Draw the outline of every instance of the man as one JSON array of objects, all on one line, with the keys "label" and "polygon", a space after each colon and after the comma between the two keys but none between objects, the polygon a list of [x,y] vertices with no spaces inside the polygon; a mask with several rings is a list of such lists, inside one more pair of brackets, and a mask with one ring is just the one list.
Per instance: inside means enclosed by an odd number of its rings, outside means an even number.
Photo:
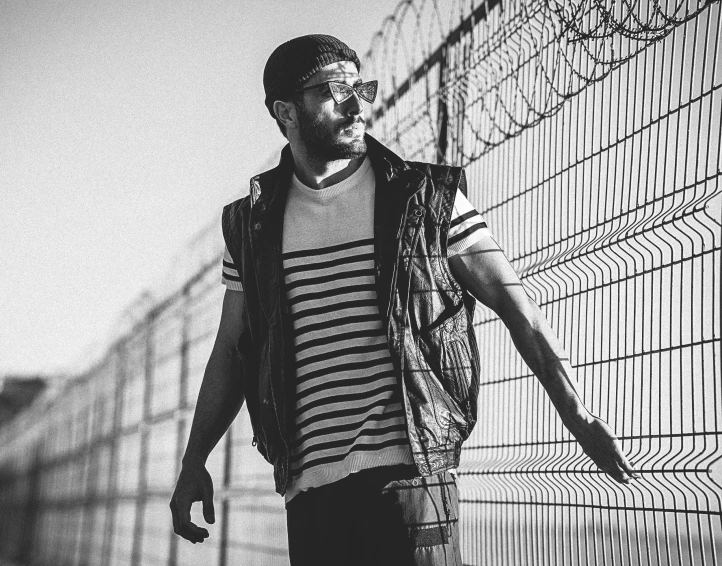
[{"label": "man", "polygon": [[607,424],[588,413],[575,391],[571,366],[551,328],[525,290],[480,216],[465,197],[466,179],[460,168],[405,162],[365,133],[364,104],[376,98],[376,81],[362,82],[357,54],[333,36],[314,35],[295,38],[274,50],[263,73],[267,108],[288,140],[278,167],[252,179],[250,195],[224,208],[223,229],[226,246],[222,279],[227,286],[218,334],[205,374],[178,483],[171,504],[175,532],[193,542],[202,542],[209,533],[190,521],[190,503],[202,500],[205,521],[214,522],[211,480],[204,461],[246,400],[258,449],[273,466],[277,491],[285,496],[291,564],[461,564],[458,535],[458,505],[455,475],[462,445],[476,423],[479,358],[472,325],[475,298],[495,311],[506,325],[519,352],[544,386],[561,419],[595,463],[619,482],[628,483],[636,475]]}]

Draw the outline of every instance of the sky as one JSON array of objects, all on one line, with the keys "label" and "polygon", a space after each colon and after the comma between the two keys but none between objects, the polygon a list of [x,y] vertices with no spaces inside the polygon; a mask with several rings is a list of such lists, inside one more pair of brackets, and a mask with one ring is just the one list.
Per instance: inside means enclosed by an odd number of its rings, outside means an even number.
[{"label": "sky", "polygon": [[173,268],[172,263],[196,234],[221,214],[222,206],[246,192],[249,178],[276,155],[285,142],[263,104],[262,74],[266,59],[277,45],[297,35],[326,32],[343,40],[363,56],[386,16],[394,11],[398,0],[333,1],[177,0],[0,0],[0,377],[5,374],[62,373],[83,363],[84,355],[93,344],[103,343],[128,306],[146,289],[157,288]]}]

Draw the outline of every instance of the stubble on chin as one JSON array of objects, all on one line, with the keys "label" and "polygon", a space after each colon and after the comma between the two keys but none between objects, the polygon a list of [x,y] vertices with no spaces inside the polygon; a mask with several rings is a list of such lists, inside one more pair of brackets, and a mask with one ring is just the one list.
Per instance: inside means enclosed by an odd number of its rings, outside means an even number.
[{"label": "stubble on chin", "polygon": [[[367,147],[365,140],[365,129],[363,126],[357,134],[357,129],[352,127],[355,122],[350,124],[344,124],[336,128],[335,134],[335,138],[331,144],[337,153],[337,159],[354,159],[366,155]],[[343,135],[348,131],[352,132],[350,139],[343,139],[347,136]],[[362,126],[365,123],[361,121]]]},{"label": "stubble on chin", "polygon": [[341,155],[337,159],[353,159],[365,156],[367,151],[367,145],[363,136],[355,139],[348,143],[344,144],[339,143],[336,146]]},{"label": "stubble on chin", "polygon": [[311,149],[321,158],[328,160],[349,159],[353,159],[365,156],[367,151],[367,145],[363,134],[357,137],[350,139],[344,139],[344,136],[338,134],[334,136],[328,135],[326,137],[316,136],[311,144]]}]

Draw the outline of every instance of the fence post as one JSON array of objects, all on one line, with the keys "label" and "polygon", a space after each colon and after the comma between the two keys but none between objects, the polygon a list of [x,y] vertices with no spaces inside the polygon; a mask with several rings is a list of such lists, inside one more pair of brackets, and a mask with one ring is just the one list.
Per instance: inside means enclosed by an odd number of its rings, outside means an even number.
[{"label": "fence post", "polygon": [[145,332],[146,330],[145,353],[144,388],[143,401],[143,412],[140,427],[140,442],[139,475],[136,503],[136,510],[133,537],[133,546],[131,556],[131,566],[141,566],[141,550],[143,538],[145,504],[148,498],[147,489],[147,484],[149,437],[149,422],[151,415],[151,402],[152,380],[154,365],[154,356],[153,333],[155,322],[155,311],[146,316]]},{"label": "fence post", "polygon": [[[40,484],[45,471],[43,463],[43,456],[45,440],[42,436],[32,448],[32,463],[27,467],[28,479],[28,488],[23,511],[21,517],[20,539],[18,556],[23,563],[29,563],[34,558],[33,553],[34,542],[38,525],[38,518],[40,514],[41,496]],[[21,503],[14,508],[18,509],[23,505]]]},{"label": "fence post", "polygon": [[111,561],[116,522],[118,481],[118,454],[122,428],[122,414],[124,403],[124,397],[126,381],[126,370],[124,350],[124,345],[118,344],[114,351],[115,363],[114,374],[115,390],[113,396],[114,401],[113,416],[113,422],[109,442],[110,449],[109,464],[109,483],[106,498],[106,519],[104,531],[102,550],[101,566],[108,566]]},{"label": "fence post", "polygon": [[224,471],[222,497],[222,507],[220,537],[219,562],[219,566],[227,566],[228,560],[227,555],[229,523],[229,510],[228,489],[230,488],[231,478],[233,431],[232,425],[226,432],[225,447]]}]

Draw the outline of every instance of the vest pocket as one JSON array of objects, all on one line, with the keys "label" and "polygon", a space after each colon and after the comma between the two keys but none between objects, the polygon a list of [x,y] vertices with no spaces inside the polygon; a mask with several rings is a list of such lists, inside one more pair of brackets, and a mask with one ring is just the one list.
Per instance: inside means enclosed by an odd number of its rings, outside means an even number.
[{"label": "vest pocket", "polygon": [[448,379],[450,392],[460,406],[468,413],[469,401],[468,397],[469,391],[469,383],[472,371],[470,359],[465,347],[459,340],[451,340],[447,345],[447,353],[449,360],[448,366],[445,370],[445,377]]},{"label": "vest pocket", "polygon": [[474,401],[468,396],[473,390],[474,367],[470,358],[470,348],[464,341],[464,337],[446,324],[442,324],[418,336],[414,364],[410,373],[415,379],[410,379],[420,391],[419,398],[427,399],[433,410],[429,413],[434,415],[438,428],[434,428],[433,434],[437,435],[440,443],[445,444],[465,439],[474,423],[469,414],[473,411]]}]

